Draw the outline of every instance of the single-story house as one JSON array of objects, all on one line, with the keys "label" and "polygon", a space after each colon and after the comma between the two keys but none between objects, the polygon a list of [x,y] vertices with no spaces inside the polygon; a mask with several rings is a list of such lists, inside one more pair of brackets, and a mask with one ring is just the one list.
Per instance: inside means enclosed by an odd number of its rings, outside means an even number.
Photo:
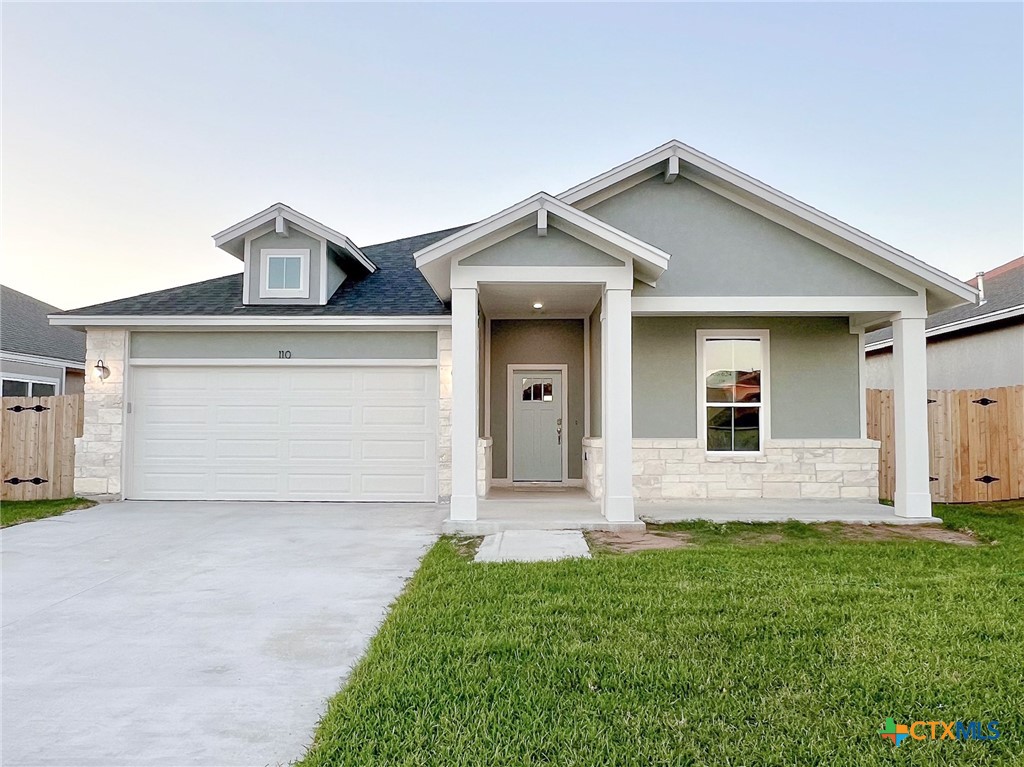
[{"label": "single-story house", "polygon": [[73,328],[52,326],[47,317],[61,310],[9,287],[0,285],[0,376],[3,396],[35,397],[82,393],[84,389],[86,334]]},{"label": "single-story house", "polygon": [[[980,389],[1024,385],[1024,256],[977,275],[967,283],[980,290],[978,304],[966,304],[933,314],[926,323],[928,389],[940,390]],[[891,389],[894,383],[892,330],[887,327],[866,334],[866,379],[868,388]]]},{"label": "single-story house", "polygon": [[475,224],[360,248],[344,234],[280,203],[213,235],[215,246],[243,262],[243,273],[61,313],[51,321],[88,330],[87,364],[98,372],[87,383],[85,426],[76,465],[76,491],[139,499],[379,501],[450,501],[451,520],[471,521],[492,486],[585,486],[610,523],[636,519],[635,500],[712,498],[877,499],[878,450],[865,433],[864,332],[892,324],[895,336],[898,479],[895,512],[910,517],[930,516],[926,431],[925,323],[927,315],[975,300],[975,289],[680,142],[672,141],[559,194],[538,193]]}]

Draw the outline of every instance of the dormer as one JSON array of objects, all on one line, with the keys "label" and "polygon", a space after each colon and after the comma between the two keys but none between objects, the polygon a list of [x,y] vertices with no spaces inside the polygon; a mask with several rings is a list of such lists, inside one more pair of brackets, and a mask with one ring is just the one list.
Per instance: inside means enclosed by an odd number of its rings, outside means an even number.
[{"label": "dormer", "polygon": [[324,305],[346,279],[374,273],[377,268],[348,237],[281,203],[278,203],[212,236],[216,246],[244,262],[242,302],[247,305]]}]

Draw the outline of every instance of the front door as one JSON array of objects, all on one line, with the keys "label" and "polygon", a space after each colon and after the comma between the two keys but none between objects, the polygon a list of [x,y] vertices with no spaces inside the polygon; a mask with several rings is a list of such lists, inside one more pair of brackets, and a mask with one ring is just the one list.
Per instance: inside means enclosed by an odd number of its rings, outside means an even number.
[{"label": "front door", "polygon": [[514,481],[551,482],[561,482],[563,475],[562,459],[563,421],[563,410],[562,375],[560,371],[517,370],[513,372],[512,380],[514,384],[512,392],[513,434],[512,476]]}]

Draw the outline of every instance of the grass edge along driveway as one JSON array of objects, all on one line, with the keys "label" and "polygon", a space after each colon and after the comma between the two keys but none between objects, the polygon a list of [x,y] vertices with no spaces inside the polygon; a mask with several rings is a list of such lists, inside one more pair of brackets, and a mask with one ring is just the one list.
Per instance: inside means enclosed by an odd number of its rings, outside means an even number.
[{"label": "grass edge along driveway", "polygon": [[7,527],[44,518],[61,515],[69,511],[88,508],[97,505],[95,501],[77,497],[73,498],[26,501],[6,501],[0,502],[0,527]]},{"label": "grass edge along driveway", "polygon": [[[796,765],[1007,765],[1024,763],[1020,693],[1024,660],[1024,502],[969,507],[937,506],[948,527],[973,530],[981,545],[969,547],[929,541],[835,541],[792,525],[771,525],[774,543],[756,544],[696,522],[697,548],[620,555],[598,554],[594,559],[532,564],[474,564],[465,559],[455,541],[443,539],[429,552],[341,692],[331,702],[301,767],[336,765],[493,765],[539,763],[566,765]],[[897,749],[877,733],[889,716],[906,725],[913,721],[999,720],[1002,736],[994,741],[908,740]]]}]

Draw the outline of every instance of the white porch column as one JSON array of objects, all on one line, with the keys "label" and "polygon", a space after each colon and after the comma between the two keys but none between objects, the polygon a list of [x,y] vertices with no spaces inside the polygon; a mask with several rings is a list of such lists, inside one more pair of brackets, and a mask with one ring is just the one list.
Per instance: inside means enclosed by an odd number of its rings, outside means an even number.
[{"label": "white porch column", "polygon": [[457,288],[452,291],[452,492],[450,504],[450,520],[472,521],[477,519],[477,490],[478,372],[478,297],[476,288]]},{"label": "white porch column", "polygon": [[893,321],[894,404],[895,428],[895,512],[900,517],[931,517],[931,501],[929,487],[929,448],[927,414],[927,364],[926,359],[925,318],[899,318]]},{"label": "white porch column", "polygon": [[632,330],[631,291],[623,289],[607,289],[604,293],[602,312],[602,435],[604,443],[604,490],[602,500],[602,511],[608,521],[635,521],[632,481],[632,352],[631,348]]}]

